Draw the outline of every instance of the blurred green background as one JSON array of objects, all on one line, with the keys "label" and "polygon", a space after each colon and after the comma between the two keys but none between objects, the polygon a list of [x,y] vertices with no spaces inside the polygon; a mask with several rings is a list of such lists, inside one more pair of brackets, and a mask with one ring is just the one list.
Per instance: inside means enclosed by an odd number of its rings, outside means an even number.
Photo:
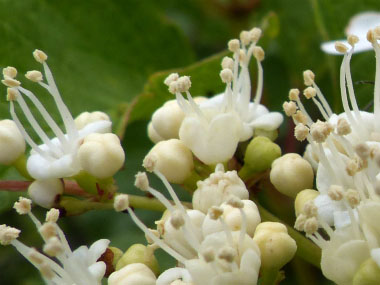
[{"label": "blurred green background", "polygon": [[[192,76],[192,95],[212,95],[224,90],[219,78],[220,60],[229,39],[238,37],[240,30],[261,26],[265,34],[260,42],[266,52],[266,58],[263,63],[265,83],[263,103],[273,110],[280,110],[290,88],[296,87],[303,88],[302,70],[311,69],[316,73],[316,80],[335,111],[340,111],[340,95],[338,82],[340,58],[323,54],[319,48],[322,41],[344,38],[344,29],[350,17],[359,12],[379,9],[378,0],[319,0],[181,0],[124,0],[95,0],[91,1],[57,0],[0,0],[0,68],[11,65],[17,68],[24,85],[33,90],[49,108],[55,108],[43,91],[22,78],[26,70],[41,69],[32,56],[32,51],[37,48],[45,51],[49,57],[48,61],[64,100],[74,116],[84,111],[102,110],[112,115],[114,130],[122,137],[126,155],[126,166],[116,177],[121,193],[139,193],[133,187],[134,174],[141,169],[142,160],[152,145],[146,135],[146,126],[153,110],[172,97],[161,82],[171,69]],[[126,250],[131,244],[144,241],[144,236],[131,221],[128,215],[118,214],[111,211],[87,212],[81,216],[61,218],[60,222],[73,249],[84,244],[88,245],[100,238],[109,238],[113,246]],[[42,284],[38,272],[11,247],[0,247],[0,284]],[[6,223],[22,230],[20,240],[29,245],[40,247],[41,241],[28,217],[20,217],[11,209],[13,201],[18,197],[18,193],[0,192],[0,224]],[[301,261],[296,260],[285,268],[288,278],[281,284],[327,284],[316,270],[304,266]],[[375,63],[373,51],[353,56],[352,71],[354,82],[362,80],[373,80]],[[302,145],[294,141],[291,123],[287,119],[281,129],[279,142],[284,152],[296,151],[302,152]],[[364,107],[372,100],[373,88],[369,83],[355,85],[359,106]],[[160,213],[136,210],[137,214],[149,227],[160,217]],[[11,169],[0,167],[1,179],[19,179],[16,173]],[[285,220],[293,218],[293,210],[289,201],[280,207]],[[8,106],[4,95],[0,101],[0,119],[9,118]],[[163,270],[174,263],[161,253],[159,259]],[[37,208],[34,213],[42,219],[45,211]],[[306,104],[312,114],[316,113],[313,106]],[[190,196],[182,192],[184,200],[189,200]],[[2,85],[0,92],[6,94],[6,88]],[[256,76],[254,67],[252,77]]]}]

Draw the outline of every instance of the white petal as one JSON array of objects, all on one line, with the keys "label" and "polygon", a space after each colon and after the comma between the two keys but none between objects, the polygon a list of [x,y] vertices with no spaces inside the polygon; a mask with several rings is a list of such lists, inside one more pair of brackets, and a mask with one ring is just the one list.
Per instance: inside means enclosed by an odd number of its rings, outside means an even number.
[{"label": "white petal", "polygon": [[366,39],[366,35],[369,29],[372,29],[379,25],[380,25],[380,13],[372,11],[367,11],[369,12],[364,12],[357,14],[353,17],[351,19],[345,31],[346,35],[355,35],[359,37],[361,39]]},{"label": "white petal", "polygon": [[100,239],[92,244],[89,249],[89,256],[90,264],[95,263],[101,256],[106,250],[110,242],[110,240],[106,239]]},{"label": "white petal", "polygon": [[334,225],[334,212],[336,211],[340,211],[344,209],[342,205],[342,203],[331,200],[329,196],[326,194],[321,194],[316,198],[314,200],[315,207],[316,205],[318,209],[318,214],[319,218],[320,218],[330,225]]},{"label": "white petal", "polygon": [[[256,274],[257,276],[259,271],[261,264],[261,260],[259,254],[253,250],[249,250],[245,251],[241,259],[240,266],[240,271],[245,272],[256,273]],[[256,280],[258,276],[255,277]]]},{"label": "white petal", "polygon": [[277,112],[271,112],[269,113],[261,116],[256,119],[252,122],[249,124],[254,128],[256,128],[270,131],[273,130],[277,129],[281,124],[283,121],[283,115]]},{"label": "white petal", "polygon": [[88,269],[92,276],[96,278],[99,282],[102,279],[106,271],[106,264],[103,262],[97,262],[88,267]]},{"label": "white petal", "polygon": [[183,268],[175,267],[177,268],[171,268],[163,272],[158,278],[156,282],[156,285],[169,285],[173,282],[178,279],[182,279],[182,281],[187,282],[192,282],[191,276],[187,269]]},{"label": "white petal", "polygon": [[111,132],[112,122],[107,120],[103,120],[101,121],[97,121],[89,124],[84,127],[83,129],[79,130],[79,137],[82,138],[83,138],[88,135],[94,133],[109,133]]},{"label": "white petal", "polygon": [[[334,219],[334,224],[337,229],[342,228],[351,224],[351,219],[348,211],[335,211],[333,215]],[[354,210],[354,215],[356,219],[358,218],[358,214],[356,210]]]},{"label": "white petal", "polygon": [[376,249],[372,249],[370,252],[372,258],[380,268],[380,248],[374,248]]}]

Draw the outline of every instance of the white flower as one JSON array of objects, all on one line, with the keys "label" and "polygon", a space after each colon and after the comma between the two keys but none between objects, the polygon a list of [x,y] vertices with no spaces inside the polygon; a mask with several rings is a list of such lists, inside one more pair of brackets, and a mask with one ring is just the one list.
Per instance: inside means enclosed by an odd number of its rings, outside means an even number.
[{"label": "white flower", "polygon": [[[42,74],[38,71],[27,72],[26,77],[32,81],[36,82],[50,93],[55,102],[65,128],[65,134],[61,129],[35,95],[30,91],[22,87],[19,82],[13,78],[16,74],[9,68],[3,71],[4,77],[2,81],[8,87],[8,95],[7,97],[10,102],[10,111],[13,119],[26,141],[32,148],[30,157],[27,162],[27,169],[30,175],[36,179],[41,179],[60,178],[73,176],[81,170],[77,157],[77,151],[83,138],[87,135],[93,133],[101,133],[108,132],[112,123],[106,119],[93,122],[88,124],[79,130],[76,127],[74,120],[67,107],[62,100],[50,70],[46,62],[47,56],[42,51],[36,50],[33,54],[36,60],[42,64],[47,82],[43,82]],[[51,140],[37,121],[24,100],[24,95],[33,103],[49,126],[56,137]],[[15,109],[15,101],[19,104],[21,109],[32,128],[42,141],[42,145],[37,145],[26,131],[19,119]]]},{"label": "white flower", "polygon": [[[19,230],[2,225],[0,227],[0,243],[4,245],[11,244],[39,270],[46,284],[67,285],[95,284],[100,284],[106,270],[106,264],[102,261],[97,261],[106,250],[110,241],[105,239],[98,240],[89,247],[83,245],[74,251],[71,250],[63,232],[56,223],[57,217],[57,210],[51,209],[46,216],[46,221],[43,225],[32,213],[30,207],[25,207],[26,204],[30,205],[29,199],[22,198],[14,205],[19,214],[28,214],[34,223],[37,229],[44,241],[43,251],[52,258],[40,253],[35,249],[25,245],[17,239],[20,232]],[[26,211],[20,211],[23,209],[29,209]]]},{"label": "white flower", "polygon": [[[353,16],[350,20],[346,28],[345,33],[347,35],[354,35],[358,36],[360,42],[356,45],[355,50],[356,53],[367,51],[372,49],[372,44],[366,41],[366,35],[368,30],[380,25],[380,13],[373,11],[366,12],[362,12]],[[321,49],[325,52],[330,54],[339,55],[340,53],[336,51],[335,46],[335,40],[330,42],[326,42],[321,44]],[[348,41],[344,40],[338,40],[346,44],[348,44]]]},{"label": "white flower", "polygon": [[[265,56],[262,49],[256,45],[261,33],[260,29],[254,28],[249,32],[243,31],[241,35],[241,41],[232,39],[229,43],[229,48],[233,53],[233,58],[225,57],[222,62],[222,70],[220,74],[222,81],[227,84],[225,92],[199,104],[195,103],[189,91],[191,84],[189,77],[185,76],[180,77],[176,74],[172,74],[165,80],[170,92],[176,95],[178,104],[185,114],[179,132],[179,137],[193,152],[201,161],[207,164],[214,164],[226,161],[232,157],[239,142],[247,140],[253,136],[255,129],[274,130],[278,128],[283,119],[281,114],[274,112],[270,113],[264,106],[259,104],[262,95],[263,81],[263,73],[261,62]],[[256,58],[258,69],[258,82],[254,102],[250,102],[251,92],[251,84],[248,66],[252,55]],[[186,93],[187,101],[181,94]]]}]

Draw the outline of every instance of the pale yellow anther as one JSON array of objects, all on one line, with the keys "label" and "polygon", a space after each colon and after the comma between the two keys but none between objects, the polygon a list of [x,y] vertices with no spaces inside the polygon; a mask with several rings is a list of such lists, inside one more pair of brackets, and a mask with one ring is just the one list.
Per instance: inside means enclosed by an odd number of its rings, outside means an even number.
[{"label": "pale yellow anther", "polygon": [[303,209],[303,213],[308,217],[313,217],[317,216],[318,212],[318,208],[315,205],[313,200],[312,200],[305,203]]},{"label": "pale yellow anther", "polygon": [[291,101],[289,102],[284,102],[282,108],[283,106],[283,109],[286,115],[290,117],[291,116],[296,113],[297,109],[297,104],[296,106],[295,102]]},{"label": "pale yellow anther", "polygon": [[17,239],[21,231],[15,228],[7,226],[8,225],[3,224],[1,225],[0,226],[0,244],[3,245],[10,245],[13,240]]},{"label": "pale yellow anther", "polygon": [[31,209],[32,200],[22,197],[20,197],[18,202],[15,202],[13,207],[16,211],[18,214],[22,215],[30,213]]},{"label": "pale yellow anther", "polygon": [[129,198],[127,194],[118,194],[114,199],[114,204],[113,204],[115,211],[119,212],[127,210],[129,206]]},{"label": "pale yellow anther", "polygon": [[359,167],[358,162],[357,160],[352,159],[348,161],[346,165],[346,171],[349,176],[353,176],[359,171]]},{"label": "pale yellow anther", "polygon": [[339,118],[337,122],[337,128],[336,128],[338,135],[342,136],[351,133],[351,127],[347,120],[343,118]]},{"label": "pale yellow anther", "polygon": [[359,38],[355,35],[349,35],[347,38],[348,42],[352,47],[357,43],[359,42]]},{"label": "pale yellow anther", "polygon": [[45,221],[48,222],[56,223],[58,221],[60,213],[58,209],[53,208],[51,209],[47,212]]},{"label": "pale yellow anther", "polygon": [[329,189],[328,188],[328,193],[327,193],[331,200],[338,201],[342,200],[344,196],[344,190],[342,186],[338,185],[331,185]]},{"label": "pale yellow anther", "polygon": [[176,92],[185,92],[189,90],[191,86],[191,81],[189,76],[182,76],[180,77],[179,77],[177,81],[176,80],[178,91]]},{"label": "pale yellow anther", "polygon": [[44,240],[48,240],[53,237],[57,236],[56,224],[52,222],[45,222],[39,229],[39,231],[41,235],[44,239]]},{"label": "pale yellow anther", "polygon": [[154,171],[157,164],[157,156],[153,154],[146,156],[143,161],[143,166],[147,171],[152,172]]},{"label": "pale yellow anther", "polygon": [[259,61],[263,61],[265,57],[265,53],[261,46],[255,46],[253,50],[253,54],[255,58]]},{"label": "pale yellow anther", "polygon": [[303,73],[304,83],[306,86],[310,86],[313,85],[315,77],[314,73],[310,70],[305,70]]},{"label": "pale yellow anther", "polygon": [[234,248],[227,246],[219,250],[218,254],[218,258],[227,261],[228,263],[232,263],[234,261],[236,254],[236,250]]},{"label": "pale yellow anther", "polygon": [[54,257],[60,255],[64,250],[62,244],[58,238],[56,237],[51,237],[44,246],[43,249],[44,252],[50,256]]},{"label": "pale yellow anther", "polygon": [[299,100],[299,93],[300,93],[299,89],[295,88],[291,89],[290,88],[289,95],[289,100],[295,101]]},{"label": "pale yellow anther", "polygon": [[[160,234],[158,230],[152,229],[148,229],[152,234],[158,238],[160,238]],[[150,235],[145,234],[145,237],[148,243],[150,244],[154,244],[155,241],[149,236]]]},{"label": "pale yellow anther", "polygon": [[336,42],[335,44],[335,48],[337,52],[342,53],[346,53],[348,49],[346,45],[344,43],[340,42]]},{"label": "pale yellow anther", "polygon": [[318,120],[317,122],[312,124],[310,129],[310,133],[314,141],[318,143],[323,143],[331,132],[331,126],[327,124],[324,122]]},{"label": "pale yellow anther", "polygon": [[178,230],[181,227],[185,224],[185,221],[183,217],[181,212],[177,211],[176,211],[171,214],[170,222],[173,227]]},{"label": "pale yellow anther", "polygon": [[15,101],[17,100],[18,92],[16,89],[12,88],[7,88],[7,101]]},{"label": "pale yellow anther", "polygon": [[215,260],[215,253],[212,247],[211,247],[207,248],[207,249],[203,251],[202,255],[204,259],[207,263],[212,262]]},{"label": "pale yellow anther", "polygon": [[304,226],[307,219],[306,215],[303,214],[299,214],[297,218],[294,225],[294,228],[299,231],[304,231]]},{"label": "pale yellow anther", "polygon": [[208,213],[209,217],[214,220],[218,219],[223,213],[223,209],[221,207],[213,206],[209,209]]},{"label": "pale yellow anther", "polygon": [[354,189],[348,189],[345,194],[345,196],[347,200],[351,207],[353,207],[357,206],[360,202],[360,196],[358,191]]},{"label": "pale yellow anther", "polygon": [[21,82],[17,80],[7,77],[5,78],[1,81],[5,86],[13,88],[11,87],[17,87],[21,85]]},{"label": "pale yellow anther", "polygon": [[318,229],[318,222],[316,217],[312,217],[307,219],[306,220],[304,224],[304,230],[306,233],[307,234],[311,234],[315,233]]},{"label": "pale yellow anther", "polygon": [[242,208],[244,207],[244,203],[241,200],[241,199],[235,196],[231,196],[227,201],[227,204],[235,208]]},{"label": "pale yellow anther", "polygon": [[369,29],[371,30],[368,30],[366,37],[369,42],[373,43],[374,41],[374,34],[373,30]]},{"label": "pale yellow anther", "polygon": [[245,51],[241,49],[240,48],[239,55],[239,59],[240,65],[244,64],[246,61],[247,56]]},{"label": "pale yellow anther", "polygon": [[307,137],[309,133],[309,128],[305,125],[301,123],[297,124],[294,130],[294,134],[295,136],[298,141],[304,141]]},{"label": "pale yellow anther", "polygon": [[254,28],[250,30],[250,40],[255,43],[260,39],[262,32],[260,28],[254,27]]},{"label": "pale yellow anther", "polygon": [[306,115],[301,112],[303,111],[298,110],[293,116],[292,114],[292,118],[297,122],[295,123],[301,123],[305,125],[307,124],[307,119]]},{"label": "pale yellow anther", "polygon": [[148,191],[149,187],[149,181],[146,173],[144,172],[138,172],[135,176],[135,181],[134,186],[143,191]]},{"label": "pale yellow anther", "polygon": [[47,59],[48,57],[43,51],[36,49],[33,53],[33,55],[36,61],[40,63],[44,63]]},{"label": "pale yellow anther", "polygon": [[220,76],[222,80],[222,82],[227,83],[231,83],[233,80],[233,71],[232,73],[231,69],[224,69],[220,72]]},{"label": "pale yellow anther", "polygon": [[234,64],[234,60],[231,58],[227,56],[223,58],[221,65],[223,69],[228,69],[233,70]]},{"label": "pale yellow anther", "polygon": [[357,154],[362,160],[366,160],[369,157],[370,153],[370,147],[365,143],[360,143],[356,145],[355,145],[354,149]]},{"label": "pale yellow anther", "polygon": [[169,88],[168,89],[170,93],[175,94],[178,92],[179,92],[178,84],[177,81],[174,81],[169,84]]},{"label": "pale yellow anther", "polygon": [[247,45],[251,42],[251,38],[250,33],[249,31],[242,31],[240,34],[240,39],[242,43],[242,44],[246,46]]},{"label": "pale yellow anther", "polygon": [[306,98],[309,99],[310,99],[316,96],[316,89],[312,87],[307,87],[309,88],[304,89],[303,93]]},{"label": "pale yellow anther", "polygon": [[179,74],[177,73],[172,73],[164,80],[164,84],[168,86],[173,82],[177,81],[179,77]]},{"label": "pale yellow anther", "polygon": [[228,49],[232,52],[238,52],[240,49],[240,41],[236,39],[233,39],[228,42]]},{"label": "pale yellow anther", "polygon": [[15,78],[17,75],[17,69],[13,67],[9,66],[5,68],[3,68],[3,75],[4,77]]},{"label": "pale yellow anther", "polygon": [[41,72],[39,71],[34,70],[32,71],[28,71],[25,75],[26,78],[34,82],[41,82],[43,80],[43,76]]}]

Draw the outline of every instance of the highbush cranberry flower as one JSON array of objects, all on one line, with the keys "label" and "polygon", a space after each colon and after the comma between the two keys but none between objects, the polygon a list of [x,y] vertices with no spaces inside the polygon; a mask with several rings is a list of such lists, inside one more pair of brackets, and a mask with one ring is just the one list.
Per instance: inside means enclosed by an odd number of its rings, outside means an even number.
[{"label": "highbush cranberry flower", "polygon": [[[239,142],[247,140],[253,136],[255,129],[274,130],[278,128],[283,119],[281,113],[269,112],[263,105],[259,104],[262,95],[263,81],[263,71],[261,62],[264,58],[264,52],[261,47],[255,46],[261,35],[261,29],[255,28],[250,31],[242,31],[239,42],[236,38],[228,43],[229,50],[233,52],[233,58],[225,57],[222,62],[222,70],[220,74],[222,80],[226,85],[225,92],[199,104],[195,102],[189,91],[191,84],[190,78],[186,76],[181,77],[177,74],[172,74],[165,80],[170,92],[176,95],[178,104],[185,114],[179,130],[179,137],[201,161],[207,164],[214,164],[226,161],[232,157]],[[248,66],[252,56],[256,58],[258,69],[258,79],[256,93],[254,101],[250,103],[251,93],[251,84]],[[182,93],[186,93],[186,101]]]},{"label": "highbush cranberry flower", "polygon": [[[48,91],[55,101],[58,111],[62,119],[65,129],[65,134],[42,104],[32,92],[22,87],[20,82],[14,78],[17,74],[16,68],[8,67],[3,70],[4,79],[1,82],[8,87],[8,91],[7,98],[10,102],[10,109],[11,115],[19,130],[32,149],[27,162],[27,169],[30,175],[36,179],[41,179],[60,178],[73,176],[81,170],[81,165],[77,158],[77,152],[83,138],[87,135],[93,133],[104,133],[109,131],[111,123],[107,118],[101,118],[85,125],[79,131],[72,116],[62,99],[56,85],[51,72],[46,62],[48,56],[40,50],[35,50],[33,54],[36,61],[43,65],[45,77],[47,82],[43,82],[43,76],[41,72],[37,71],[30,71],[26,73],[27,79],[37,83]],[[51,140],[34,117],[25,100],[24,96],[26,97],[33,103],[56,137]],[[27,120],[42,142],[42,146],[37,144],[26,131],[17,114],[15,108],[16,101],[18,103]]]},{"label": "highbush cranberry flower", "polygon": [[100,284],[106,270],[106,264],[101,261],[97,261],[107,248],[110,240],[102,239],[97,241],[88,248],[87,246],[82,246],[72,252],[63,232],[56,223],[59,217],[59,211],[55,209],[51,209],[46,216],[46,222],[42,224],[31,212],[31,201],[25,198],[21,198],[16,202],[14,207],[19,214],[23,215],[27,214],[34,223],[44,242],[43,250],[47,255],[42,254],[35,249],[27,246],[17,239],[21,231],[6,225],[0,225],[0,243],[3,245],[11,244],[40,271],[42,277],[46,284],[58,284],[62,285],[85,284]]},{"label": "highbush cranberry flower", "polygon": [[[366,35],[368,30],[374,28],[380,24],[380,13],[373,11],[366,12],[362,12],[355,15],[351,18],[345,30],[345,33],[347,36],[352,35],[356,35],[359,39],[359,41],[355,47],[355,52],[357,53],[367,51],[372,49],[372,44],[366,41]],[[335,41],[326,42],[321,44],[321,49],[327,53],[336,55],[340,55],[341,53],[336,51],[335,46],[336,39]],[[349,43],[345,40],[338,40],[345,44]]]}]

